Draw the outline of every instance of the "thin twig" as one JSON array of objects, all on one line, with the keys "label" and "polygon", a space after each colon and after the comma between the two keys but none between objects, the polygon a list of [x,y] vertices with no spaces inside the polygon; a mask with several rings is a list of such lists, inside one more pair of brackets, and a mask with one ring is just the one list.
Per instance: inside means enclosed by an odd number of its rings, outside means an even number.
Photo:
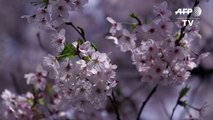
[{"label": "thin twig", "polygon": [[87,41],[85,35],[85,34],[82,28],[77,26],[77,27],[71,22],[66,22],[65,24],[70,26],[73,27],[76,32],[78,32],[78,33],[82,38],[84,41]]},{"label": "thin twig", "polygon": [[134,18],[137,22],[137,25],[141,26],[142,24],[141,20],[139,19],[137,15],[136,15],[132,12],[130,12],[130,17]]},{"label": "thin twig", "polygon": [[[190,101],[190,103],[194,103],[194,100],[197,100],[195,99],[197,96],[197,94],[200,88],[200,86],[201,88],[203,83],[205,83],[203,81],[199,81],[199,82],[192,92],[191,95],[192,93],[192,95],[188,101]],[[183,110],[180,116],[181,119],[185,114],[185,113]],[[187,105],[188,105],[188,104],[187,103]],[[181,118],[181,116],[182,116],[182,117]]]},{"label": "thin twig", "polygon": [[125,101],[129,103],[133,110],[136,115],[137,113],[137,107],[133,100],[129,97],[123,97],[125,98],[122,98],[126,100],[122,100],[124,101],[120,103],[126,105]]},{"label": "thin twig", "polygon": [[112,97],[110,96],[107,97],[109,98],[111,103],[112,103],[113,108],[114,108],[117,120],[121,120],[120,117],[120,115],[118,111],[117,102],[116,98],[113,92],[112,93]]},{"label": "thin twig", "polygon": [[139,112],[138,112],[136,120],[140,120],[140,117],[145,106],[150,99],[156,91],[158,86],[158,83],[152,90],[149,94],[148,96],[142,104],[142,106],[140,108]]},{"label": "thin twig", "polygon": [[179,99],[176,103],[176,104],[173,109],[172,112],[171,117],[170,115],[170,120],[172,120],[174,113],[178,105],[179,101]]},{"label": "thin twig", "polygon": [[[134,111],[135,111],[135,112],[137,116],[137,107],[131,98],[140,91],[143,85],[140,85],[140,86],[133,90],[132,91],[128,96],[124,96],[123,94],[123,99],[121,101],[122,104],[125,104],[125,101],[129,102]],[[122,93],[121,92],[121,94],[122,94]]]},{"label": "thin twig", "polygon": [[[135,93],[136,91],[136,93],[140,90],[139,87],[134,90],[132,91],[134,92],[129,93],[131,94],[127,96],[125,95],[124,95],[121,91],[120,96],[122,96],[122,100],[121,98],[120,102],[123,106],[123,103],[125,106],[128,102],[132,108],[135,114],[136,113],[137,115],[137,107],[133,100],[131,98]],[[140,87],[141,89],[141,84]],[[138,91],[138,89],[139,89],[139,90]],[[126,104],[126,102],[127,102],[127,103]]]}]

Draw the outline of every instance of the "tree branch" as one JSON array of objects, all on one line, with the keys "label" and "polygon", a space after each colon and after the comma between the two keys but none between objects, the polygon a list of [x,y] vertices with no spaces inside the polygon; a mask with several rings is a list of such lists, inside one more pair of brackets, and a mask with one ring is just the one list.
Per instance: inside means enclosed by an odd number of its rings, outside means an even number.
[{"label": "tree branch", "polygon": [[150,99],[156,91],[158,86],[158,83],[152,90],[149,94],[148,96],[142,104],[142,106],[140,108],[139,112],[138,112],[136,120],[140,120],[140,117],[145,106]]},{"label": "tree branch", "polygon": [[120,115],[118,111],[117,102],[116,98],[113,91],[112,92],[112,97],[110,96],[107,97],[110,99],[110,103],[111,102],[113,107],[115,111],[117,120],[121,120],[120,117]]},{"label": "tree branch", "polygon": [[76,32],[78,32],[78,33],[82,38],[84,41],[87,41],[85,35],[84,30],[82,28],[77,26],[77,27],[71,22],[66,22],[65,24],[70,26],[73,27]]},{"label": "tree branch", "polygon": [[178,105],[179,99],[176,103],[176,104],[173,109],[172,112],[171,117],[170,115],[170,120],[172,120],[174,113]]}]

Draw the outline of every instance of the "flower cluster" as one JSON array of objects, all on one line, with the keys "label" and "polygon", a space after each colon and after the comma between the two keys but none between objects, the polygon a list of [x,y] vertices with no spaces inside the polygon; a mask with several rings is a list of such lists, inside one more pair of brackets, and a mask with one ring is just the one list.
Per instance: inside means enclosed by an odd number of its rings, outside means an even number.
[{"label": "flower cluster", "polygon": [[[116,21],[109,17],[106,19],[113,25],[110,29],[111,36],[107,36],[107,39],[112,39],[117,46],[120,47],[121,51],[124,52],[130,51],[132,54],[132,59],[142,77],[142,81],[155,84],[169,85],[174,84],[180,84],[189,78],[190,74],[190,70],[191,70],[198,65],[192,60],[196,59],[191,57],[191,50],[190,46],[192,42],[196,37],[200,37],[198,30],[198,21],[192,26],[187,26],[185,32],[181,33],[181,30],[174,32],[175,28],[175,24],[177,29],[180,28],[180,29],[184,26],[180,26],[179,21],[174,24],[170,19],[171,11],[167,9],[167,2],[164,2],[159,5],[154,7],[154,11],[155,17],[151,22],[147,24],[137,25],[131,32],[124,28],[121,23]],[[184,38],[180,38],[182,34],[184,34]],[[137,46],[136,43],[141,43]]]},{"label": "flower cluster", "polygon": [[22,96],[18,96],[12,93],[8,90],[7,89],[2,93],[1,97],[4,101],[3,102],[7,107],[7,109],[4,114],[4,116],[9,120],[13,120],[14,118],[14,120],[19,118],[22,119],[32,119],[36,116],[33,116],[33,112],[31,108],[32,106],[29,101],[30,101],[35,98],[34,97],[33,94],[29,92]]},{"label": "flower cluster", "polygon": [[166,40],[160,44],[157,43],[152,40],[147,40],[149,41],[144,42],[137,48],[133,51],[132,60],[133,58],[133,64],[135,64],[136,65],[138,70],[143,77],[142,80],[145,81],[153,82],[154,83],[159,82],[164,85],[176,83],[181,83],[188,79],[189,75],[190,77],[190,72],[187,70],[190,70],[197,66],[196,65],[195,63],[191,61],[191,59],[189,55],[184,55],[184,51],[182,47],[175,46],[175,45],[170,43],[170,40]]},{"label": "flower cluster", "polygon": [[[79,40],[71,44],[65,42],[65,29],[58,29],[60,25],[69,23],[70,12],[74,10],[81,11],[81,7],[86,4],[89,0],[48,0],[47,2],[43,0],[43,5],[36,10],[35,14],[23,16],[23,17],[28,19],[28,21],[40,27],[44,30],[50,31],[51,45],[57,52],[56,57],[50,54],[44,57],[42,65],[38,65],[36,72],[27,74],[25,76],[28,85],[33,85],[33,94],[28,93],[24,96],[17,96],[6,90],[2,95],[5,104],[10,111],[6,113],[7,115],[12,112],[14,119],[20,119],[26,116],[26,119],[33,119],[34,116],[40,116],[39,119],[61,119],[61,117],[67,116],[66,111],[72,110],[83,111],[86,109],[98,109],[104,106],[103,102],[106,100],[107,96],[111,94],[112,89],[117,85],[117,81],[115,79],[115,70],[117,66],[112,64],[110,59],[106,53],[99,52],[94,44],[88,41],[79,39]],[[82,30],[72,25],[79,34]],[[46,111],[43,113],[36,113],[39,111]],[[42,106],[46,104],[46,109]]]},{"label": "flower cluster", "polygon": [[36,120],[41,119],[39,120],[54,119],[60,119],[65,118],[67,117],[63,109],[62,109],[58,107],[60,97],[57,92],[52,93],[51,97],[51,101],[53,102],[45,103],[45,99],[46,99],[51,96],[49,96],[44,94],[44,92],[42,92],[34,91],[33,93],[29,92],[23,95],[16,95],[8,90],[6,89],[2,94],[1,96],[3,100],[3,102],[6,106],[7,107],[5,112],[4,113],[4,117],[9,120],[15,120],[19,119],[28,120]]},{"label": "flower cluster", "polygon": [[[65,23],[69,20],[69,12],[73,10],[80,10],[81,6],[87,3],[87,0],[60,0],[52,2],[50,1],[47,6],[43,8],[39,8],[35,15],[26,16],[30,21],[37,24],[38,22],[43,20],[43,27],[50,26],[45,29],[52,30],[51,35],[52,40],[51,45],[59,52],[58,56],[49,55],[46,57],[44,57],[43,66],[46,71],[38,70],[37,73],[32,73],[25,75],[28,84],[32,84],[38,89],[44,89],[46,83],[45,76],[56,81],[55,90],[60,93],[60,96],[64,99],[69,99],[69,103],[72,102],[71,106],[81,109],[81,108],[93,105],[97,108],[99,108],[104,100],[108,97],[105,96],[110,94],[113,87],[115,87],[117,83],[114,78],[115,78],[115,74],[114,69],[116,69],[116,66],[111,64],[111,62],[107,54],[98,52],[93,44],[87,41],[79,43],[79,41],[75,42],[72,44],[65,44],[65,31],[66,30],[62,29],[58,31],[55,27],[55,21],[60,21],[60,24]],[[78,56],[78,60],[71,57],[68,55]],[[34,20],[32,21],[32,17]]]},{"label": "flower cluster", "polygon": [[104,53],[99,53],[101,52],[95,50],[91,43],[87,41],[82,44],[78,46],[76,41],[72,45],[77,48],[78,54],[78,59],[76,60],[72,60],[74,59],[67,58],[61,61],[57,61],[56,57],[49,55],[50,56],[44,58],[44,64],[45,68],[49,68],[48,71],[50,73],[50,77],[55,79],[57,82],[56,88],[62,97],[72,103],[71,105],[74,107],[78,108],[81,110],[83,110],[89,106],[94,105],[95,108],[100,108],[103,102],[111,92],[112,88],[116,86],[117,83],[115,79],[115,74],[114,69],[116,69],[116,66],[111,64],[109,57]]},{"label": "flower cluster", "polygon": [[56,50],[56,51],[60,52],[64,49],[65,37],[65,31],[64,29],[58,30],[58,26],[59,27],[63,24],[65,24],[70,21],[71,14],[72,12],[82,10],[82,6],[84,6],[87,2],[88,4],[88,0],[46,0],[48,1],[36,2],[34,3],[38,4],[38,2],[41,6],[35,11],[33,15],[26,15],[22,16],[22,18],[26,18],[30,24],[31,23],[34,24],[39,27],[43,30],[50,32],[52,41],[51,42],[51,47],[55,48]]},{"label": "flower cluster", "polygon": [[[55,30],[54,28],[59,26],[65,22],[70,20],[70,16],[71,12],[78,10],[76,11],[78,11],[82,9],[82,5],[83,7],[87,2],[88,4],[88,0],[44,0],[40,3],[41,5],[42,6],[38,8],[33,15],[26,15],[21,17],[23,18],[27,18],[28,22],[38,25],[40,27],[49,31],[53,31]],[[37,3],[36,1],[35,3]]]}]

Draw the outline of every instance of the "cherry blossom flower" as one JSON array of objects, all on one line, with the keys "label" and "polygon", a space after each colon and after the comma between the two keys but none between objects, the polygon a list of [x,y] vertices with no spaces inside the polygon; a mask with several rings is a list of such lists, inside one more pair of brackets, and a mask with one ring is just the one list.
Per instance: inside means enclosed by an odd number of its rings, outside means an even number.
[{"label": "cherry blossom flower", "polygon": [[58,70],[60,66],[56,58],[53,56],[49,54],[47,57],[44,57],[43,62],[44,67],[48,72],[49,77],[53,79],[57,78],[59,73]]},{"label": "cherry blossom flower", "polygon": [[160,32],[159,33],[160,29],[157,24],[158,23],[153,22],[149,25],[144,25],[141,27],[143,31],[144,33],[145,31],[144,36],[147,40],[148,38],[151,39],[155,40],[159,40],[160,37],[161,39]]},{"label": "cherry blossom flower", "polygon": [[144,35],[143,33],[145,39],[152,39],[156,41],[160,41],[166,39],[169,35],[170,34],[172,33],[173,29],[174,26],[172,22],[168,21],[163,21],[163,20],[158,23],[154,22],[152,22],[152,23],[148,25],[144,25],[143,24],[142,29],[144,33]]},{"label": "cherry blossom flower", "polygon": [[14,95],[16,94],[11,93],[9,90],[5,89],[1,96],[2,99],[4,100],[6,101],[4,101],[7,106],[10,106],[11,104],[10,100],[11,101],[13,101],[16,96]]},{"label": "cherry blossom flower", "polygon": [[38,8],[36,12],[36,15],[38,19],[44,19],[48,21],[50,21],[50,16],[49,12],[47,8]]},{"label": "cherry blossom flower", "polygon": [[154,13],[158,16],[159,16],[163,19],[168,19],[172,14],[172,12],[171,11],[167,9],[168,5],[169,4],[165,1],[156,6],[154,6]]},{"label": "cherry blossom flower", "polygon": [[85,42],[81,45],[79,46],[79,50],[83,56],[91,56],[93,52],[94,54],[95,50],[92,46],[90,42],[87,41]]},{"label": "cherry blossom flower", "polygon": [[65,0],[60,0],[55,4],[53,4],[51,12],[51,16],[53,20],[58,19],[62,18],[60,17],[67,19],[69,19],[69,11],[72,9],[70,7]]},{"label": "cherry blossom flower", "polygon": [[44,21],[50,21],[50,15],[48,9],[46,8],[39,7],[33,15],[26,15],[22,16],[22,18],[26,18],[27,19],[29,23],[35,23],[43,20]]},{"label": "cherry blossom flower", "polygon": [[33,73],[25,74],[25,76],[24,76],[27,80],[27,84],[30,84],[35,85],[33,86],[37,89],[44,90],[47,82],[46,79],[47,75],[47,71],[43,70],[43,68],[39,65],[37,68],[37,69],[36,73]]},{"label": "cherry blossom flower", "polygon": [[51,42],[53,47],[59,52],[60,52],[64,49],[65,37],[65,31],[66,30],[62,29],[59,31],[60,32],[53,35],[53,40]]},{"label": "cherry blossom flower", "polygon": [[124,29],[123,28],[122,36],[118,39],[115,37],[109,36],[111,37],[106,37],[109,39],[113,39],[115,44],[117,44],[120,48],[122,52],[130,51],[134,49],[136,47],[136,43],[135,42],[137,38],[136,39],[136,34],[132,33],[131,34],[128,30]]},{"label": "cherry blossom flower", "polygon": [[112,24],[112,27],[110,29],[109,33],[110,33],[114,36],[118,30],[119,31],[122,30],[122,24],[118,22],[116,22],[113,18],[109,17],[105,18],[108,19],[106,20]]},{"label": "cherry blossom flower", "polygon": [[94,52],[91,56],[91,60],[88,62],[88,66],[92,66],[91,69],[96,69],[94,70],[99,71],[103,69],[104,65],[103,63],[106,61],[107,61],[107,55],[105,53],[101,53],[97,51],[98,52]]},{"label": "cherry blossom flower", "polygon": [[78,81],[76,79],[77,75],[76,71],[77,71],[75,67],[69,59],[68,58],[66,59],[62,62],[60,63],[59,74],[59,79],[66,82],[67,81],[69,81],[70,84],[74,84]]},{"label": "cherry blossom flower", "polygon": [[79,75],[80,75],[82,79],[84,79],[88,76],[90,76],[97,73],[98,72],[94,69],[90,69],[89,71],[89,67],[86,61],[84,60],[80,60],[76,61],[76,66],[75,64],[77,73],[79,73]]},{"label": "cherry blossom flower", "polygon": [[159,25],[161,30],[158,32],[163,32],[160,34],[172,34],[174,26],[174,24],[170,21],[163,20],[165,21],[161,21],[158,25]]}]

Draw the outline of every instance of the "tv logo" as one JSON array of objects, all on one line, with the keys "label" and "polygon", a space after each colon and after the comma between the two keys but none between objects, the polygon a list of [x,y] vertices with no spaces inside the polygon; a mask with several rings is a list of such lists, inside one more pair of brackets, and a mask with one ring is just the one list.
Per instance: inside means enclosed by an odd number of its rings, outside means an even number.
[{"label": "tv logo", "polygon": [[[187,15],[191,14],[195,17],[199,17],[202,13],[202,9],[199,7],[194,7],[194,9],[188,8],[179,8],[179,9],[175,11],[175,15]],[[182,19],[183,25],[184,26],[188,25],[191,26],[193,25],[194,20],[197,20],[199,18],[192,18],[188,19]]]},{"label": "tv logo", "polygon": [[175,15],[180,14],[178,15],[183,15],[187,14],[187,15],[193,12],[194,11],[190,8],[181,8],[183,9],[179,8],[176,12],[175,10]]}]

